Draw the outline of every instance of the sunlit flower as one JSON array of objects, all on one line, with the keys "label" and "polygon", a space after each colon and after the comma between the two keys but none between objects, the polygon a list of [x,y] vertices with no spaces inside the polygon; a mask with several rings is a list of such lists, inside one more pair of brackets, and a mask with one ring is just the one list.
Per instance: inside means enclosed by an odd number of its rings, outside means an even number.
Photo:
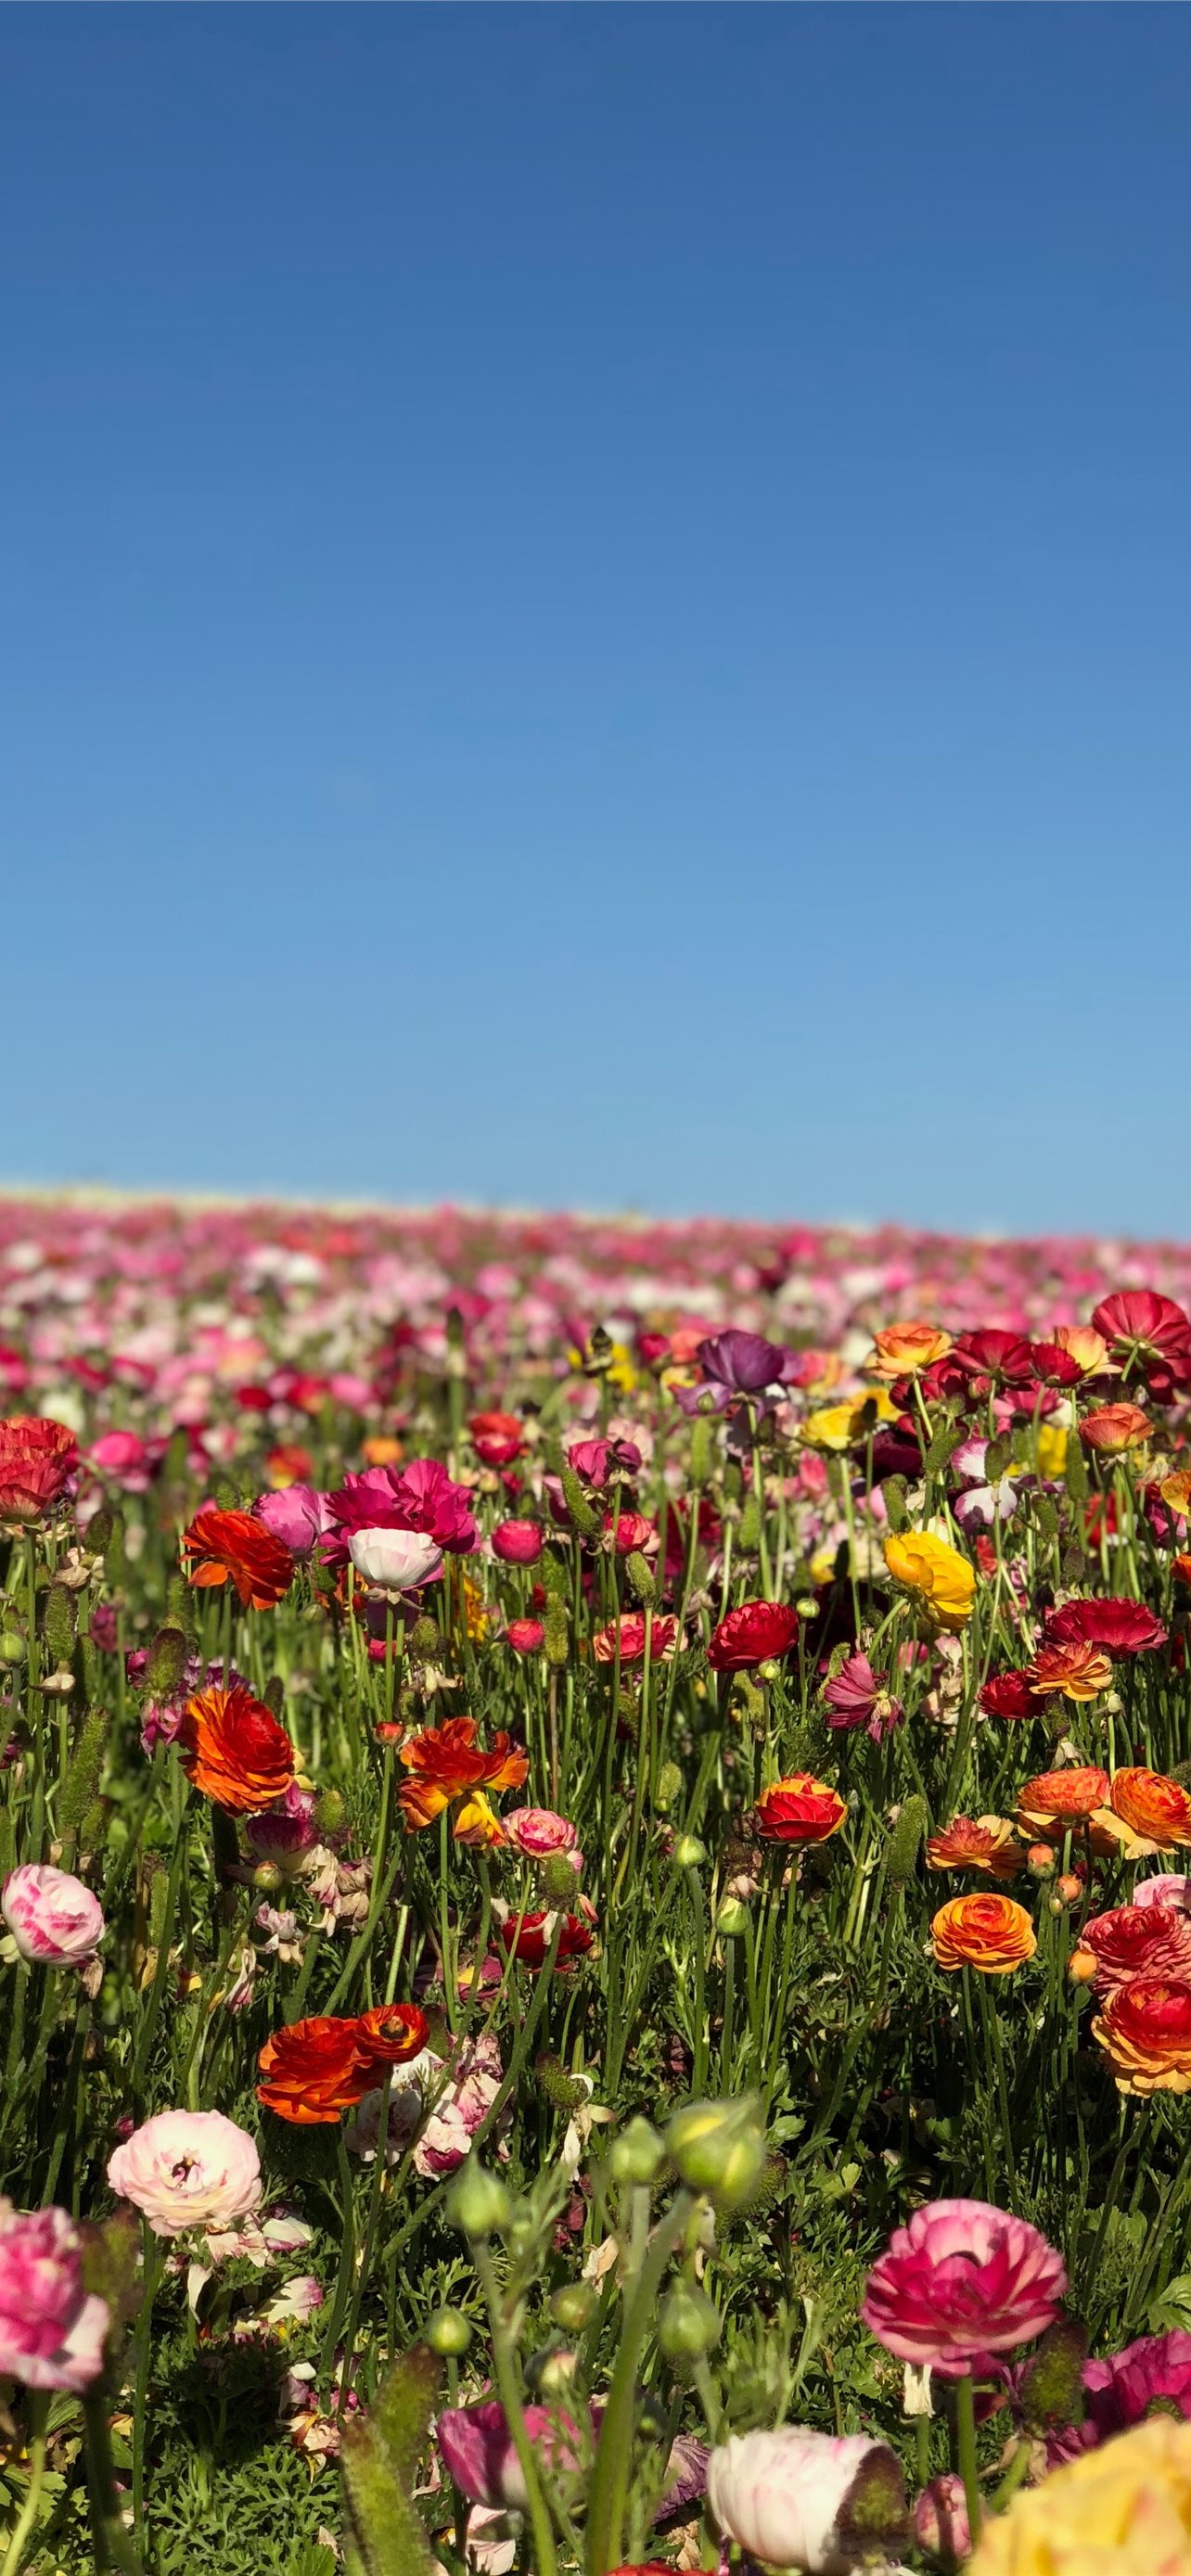
[{"label": "sunlit flower", "polygon": [[1177,1907],[1132,1904],[1114,1907],[1102,1914],[1087,1917],[1079,1936],[1079,1950],[1072,1955],[1071,1974],[1078,1975],[1074,1962],[1083,1951],[1090,1956],[1096,1992],[1102,1996],[1138,1976],[1191,1981],[1191,1920]]},{"label": "sunlit flower", "polygon": [[83,2392],[97,2377],[103,2364],[105,2338],[111,2321],[105,2300],[84,2288],[82,2238],[65,2209],[50,2207],[27,2213],[18,2212],[7,2198],[0,2198],[0,2374],[32,2389]]},{"label": "sunlit flower", "polygon": [[209,1505],[201,1509],[182,1537],[181,1545],[189,1580],[194,1587],[221,1586],[231,1579],[243,1606],[261,1609],[275,1606],[288,1590],[294,1574],[294,1559],[289,1548],[249,1512],[221,1510]]},{"label": "sunlit flower", "polygon": [[756,1829],[764,1840],[800,1845],[823,1842],[839,1831],[848,1816],[846,1802],[827,1784],[809,1774],[798,1773],[778,1780],[760,1796],[755,1812]]},{"label": "sunlit flower", "polygon": [[939,1966],[952,1971],[968,1966],[983,1974],[1007,1974],[1034,1956],[1037,1943],[1032,1921],[1025,1908],[1014,1900],[997,1893],[976,1893],[952,1899],[934,1915],[930,1929],[934,1956]]},{"label": "sunlit flower", "polygon": [[[1177,1782],[1141,1766],[1117,1770],[1111,1781],[1108,1804],[1112,1817],[1125,1829],[1121,1837],[1128,1857],[1142,1857],[1191,1843],[1191,1794]],[[1107,1816],[1101,1821],[1108,1827]]]},{"label": "sunlit flower", "polygon": [[1119,1456],[1142,1445],[1152,1436],[1152,1425],[1147,1415],[1138,1407],[1123,1402],[1099,1407],[1086,1415],[1080,1423],[1080,1435],[1086,1445],[1107,1456]]},{"label": "sunlit flower", "polygon": [[411,2005],[394,2005],[378,2007],[355,2017],[315,2016],[280,2027],[265,2043],[258,2058],[263,2079],[257,2088],[257,2099],[283,2119],[296,2125],[329,2125],[384,2081],[387,2069],[417,2057],[429,2041],[429,2025],[423,2012]]},{"label": "sunlit flower", "polygon": [[752,2558],[782,2569],[806,2571],[806,2576],[833,2576],[874,2556],[878,2547],[887,2564],[889,2546],[906,2536],[908,2525],[901,2468],[889,2446],[864,2434],[836,2436],[798,2426],[733,2436],[710,2451],[706,2467],[708,2504],[721,2532]]},{"label": "sunlit flower", "polygon": [[1000,1878],[1014,1876],[1023,1866],[1024,1852],[1009,1821],[994,1815],[984,1816],[977,1820],[960,1815],[944,1830],[927,1840],[925,1856],[928,1868],[936,1871],[969,1868]]},{"label": "sunlit flower", "polygon": [[413,1776],[400,1787],[400,1801],[407,1826],[415,1830],[428,1825],[450,1804],[476,1790],[519,1788],[528,1775],[528,1757],[513,1749],[508,1732],[498,1731],[488,1752],[480,1750],[476,1720],[467,1716],[447,1720],[440,1726],[421,1731],[401,1746],[400,1761]]},{"label": "sunlit flower", "polygon": [[952,1337],[934,1325],[921,1321],[908,1321],[874,1333],[874,1351],[866,1366],[869,1374],[894,1379],[913,1376],[945,1355],[952,1348]]},{"label": "sunlit flower", "polygon": [[1042,1645],[1027,1668],[1030,1689],[1038,1697],[1061,1693],[1076,1703],[1092,1700],[1112,1685],[1113,1666],[1106,1651],[1085,1641]]},{"label": "sunlit flower", "polygon": [[81,1967],[93,1959],[105,1932],[104,1914],[97,1896],[75,1876],[49,1864],[24,1863],[7,1875],[0,1898],[0,1911],[22,1959],[51,1967]]},{"label": "sunlit flower", "polygon": [[1034,2338],[1053,2322],[1068,2284],[1062,2258],[1029,2222],[980,2201],[956,2198],[925,2204],[895,2234],[869,2273],[861,2313],[871,2332],[897,2359],[953,2376],[987,2372],[996,2357]]},{"label": "sunlit flower", "polygon": [[1019,1792],[1017,1812],[1018,1829],[1028,1838],[1060,1843],[1068,1830],[1081,1831],[1108,1801],[1109,1773],[1095,1766],[1074,1766],[1036,1776],[1024,1784]]},{"label": "sunlit flower", "polygon": [[254,2139],[221,2112],[165,2111],[144,2122],[110,2157],[106,2174],[111,2191],[140,2209],[156,2235],[170,2238],[191,2229],[224,2228],[257,2209],[262,2191],[259,2157]]},{"label": "sunlit flower", "polygon": [[1085,1642],[1102,1648],[1115,1659],[1164,1645],[1168,1633],[1156,1616],[1138,1601],[1126,1598],[1087,1599],[1074,1597],[1046,1616],[1045,1643]]},{"label": "sunlit flower", "polygon": [[708,1647],[708,1663],[715,1671],[732,1671],[755,1668],[760,1663],[782,1657],[791,1649],[798,1632],[798,1614],[790,1605],[754,1599],[729,1612],[714,1629]]},{"label": "sunlit flower", "polygon": [[858,1652],[846,1658],[838,1670],[824,1685],[823,1694],[825,1723],[834,1730],[850,1730],[864,1727],[873,1741],[880,1742],[898,1726],[903,1714],[901,1702],[879,1686],[867,1656]]},{"label": "sunlit flower", "polygon": [[1156,2091],[1183,2093],[1191,2089],[1191,1982],[1169,1977],[1142,1975],[1114,1988],[1092,2028],[1122,2093],[1147,2095]]},{"label": "sunlit flower", "polygon": [[286,1793],[295,1777],[294,1749],[288,1736],[265,1704],[257,1700],[244,1684],[238,1683],[230,1691],[215,1687],[197,1694],[188,1701],[176,1738],[183,1766],[193,1786],[228,1812],[246,1814],[264,1809]]},{"label": "sunlit flower", "polygon": [[1191,2427],[1161,2414],[1052,2472],[1039,2487],[1018,2490],[1004,2514],[988,2517],[967,2576],[1185,2576],[1191,2565]]},{"label": "sunlit flower", "polygon": [[648,1628],[645,1613],[627,1611],[591,1636],[591,1653],[596,1662],[605,1665],[615,1662],[618,1648],[621,1666],[629,1666],[643,1661],[648,1637],[652,1661],[661,1661],[673,1651],[678,1631],[678,1623],[675,1617],[655,1613],[650,1616]]},{"label": "sunlit flower", "polygon": [[812,1412],[798,1426],[798,1438],[808,1446],[830,1453],[841,1454],[869,1437],[879,1423],[892,1422],[898,1419],[899,1409],[883,1386],[878,1385],[862,1396]]},{"label": "sunlit flower", "polygon": [[928,1531],[891,1534],[884,1544],[885,1563],[891,1576],[914,1595],[937,1627],[954,1630],[964,1627],[971,1613],[975,1590],[975,1575],[970,1563],[946,1542]]}]

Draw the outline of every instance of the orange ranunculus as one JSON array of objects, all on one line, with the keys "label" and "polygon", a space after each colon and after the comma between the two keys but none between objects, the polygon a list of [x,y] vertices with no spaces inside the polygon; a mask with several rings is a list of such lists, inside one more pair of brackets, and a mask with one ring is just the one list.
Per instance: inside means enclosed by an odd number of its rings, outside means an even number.
[{"label": "orange ranunculus", "polygon": [[757,1800],[756,1827],[763,1839],[800,1845],[823,1842],[840,1830],[847,1813],[846,1803],[832,1787],[811,1775],[798,1773],[778,1780]]},{"label": "orange ranunculus", "polygon": [[478,1748],[476,1720],[463,1715],[417,1733],[401,1747],[400,1761],[414,1776],[401,1786],[400,1801],[407,1826],[417,1829],[429,1824],[451,1803],[480,1788],[501,1790],[520,1786],[528,1775],[528,1757],[513,1750],[508,1732],[498,1732],[489,1752]]},{"label": "orange ranunculus", "polygon": [[1172,1572],[1176,1581],[1186,1586],[1191,1585],[1191,1554],[1181,1553],[1172,1558]]},{"label": "orange ranunculus", "polygon": [[195,1587],[222,1586],[230,1577],[243,1607],[266,1608],[275,1606],[289,1589],[296,1561],[288,1548],[248,1512],[204,1506],[181,1538],[189,1582]]},{"label": "orange ranunculus", "polygon": [[1037,1945],[1032,1921],[1024,1906],[997,1892],[968,1894],[951,1900],[936,1913],[930,1927],[935,1959],[942,1968],[953,1970],[968,1966],[984,1974],[1002,1974],[1010,1972],[1033,1956]]},{"label": "orange ranunculus", "polygon": [[1111,1457],[1122,1455],[1144,1443],[1151,1436],[1153,1425],[1142,1409],[1129,1403],[1118,1403],[1096,1408],[1086,1416],[1080,1425],[1080,1436],[1086,1444],[1098,1452]]},{"label": "orange ranunculus", "polygon": [[971,1614],[975,1590],[975,1575],[971,1564],[953,1547],[930,1531],[897,1533],[884,1541],[885,1563],[894,1580],[912,1592],[926,1610],[934,1626],[954,1631],[963,1627]]},{"label": "orange ranunculus", "polygon": [[1179,1783],[1142,1766],[1118,1770],[1112,1778],[1108,1802],[1109,1813],[1100,1819],[1110,1832],[1115,1822],[1125,1829],[1119,1836],[1128,1858],[1139,1858],[1191,1842],[1191,1795]]},{"label": "orange ranunculus", "polygon": [[1039,1697],[1060,1693],[1076,1702],[1089,1701],[1111,1686],[1113,1671],[1111,1660],[1105,1650],[1085,1640],[1040,1647],[1027,1669],[1030,1689]]},{"label": "orange ranunculus", "polygon": [[388,2068],[417,2056],[429,2041],[429,2026],[423,2013],[414,2006],[392,2005],[356,2017],[313,2016],[274,2031],[260,2051],[259,2064],[265,2080],[257,2086],[257,2098],[280,2117],[297,2125],[329,2125],[383,2081]]},{"label": "orange ranunculus", "polygon": [[1110,2065],[1120,2091],[1145,2096],[1156,2091],[1182,2093],[1191,2090],[1191,1982],[1172,1978],[1139,1976],[1116,1988],[1092,2025],[1093,2033]]},{"label": "orange ranunculus", "polygon": [[252,1814],[261,1811],[287,1792],[295,1777],[295,1755],[291,1740],[266,1705],[256,1699],[242,1682],[229,1689],[210,1687],[189,1700],[176,1740],[184,1769],[192,1785],[230,1813]]},{"label": "orange ranunculus", "polygon": [[404,1456],[404,1443],[397,1437],[392,1435],[376,1434],[366,1438],[362,1444],[363,1454],[369,1466],[378,1467],[400,1464]]},{"label": "orange ranunculus", "polygon": [[874,1333],[874,1354],[865,1364],[867,1374],[893,1379],[915,1375],[945,1355],[952,1348],[952,1336],[928,1322],[917,1320],[905,1322]]},{"label": "orange ranunculus", "polygon": [[267,1479],[271,1490],[284,1490],[296,1483],[309,1483],[313,1470],[313,1464],[309,1451],[299,1443],[281,1443],[269,1451],[265,1462]]},{"label": "orange ranunculus", "polygon": [[972,1868],[999,1878],[1012,1876],[1022,1868],[1024,1854],[1010,1821],[993,1815],[986,1815],[977,1820],[960,1815],[943,1832],[930,1838],[926,1845],[926,1865],[933,1870]]},{"label": "orange ranunculus", "polygon": [[1076,1766],[1039,1775],[1025,1783],[1018,1794],[1017,1827],[1029,1840],[1042,1839],[1057,1845],[1069,1829],[1082,1831],[1108,1802],[1109,1774],[1095,1766]]}]

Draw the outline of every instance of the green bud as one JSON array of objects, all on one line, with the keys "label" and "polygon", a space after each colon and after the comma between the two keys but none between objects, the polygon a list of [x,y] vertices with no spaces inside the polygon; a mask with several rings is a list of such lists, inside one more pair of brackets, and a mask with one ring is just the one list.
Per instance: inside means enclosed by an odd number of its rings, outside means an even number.
[{"label": "green bud", "polygon": [[147,1699],[154,1702],[169,1702],[177,1696],[183,1683],[188,1653],[188,1641],[184,1630],[178,1624],[168,1623],[159,1628],[149,1649],[145,1669],[145,1691]]},{"label": "green bud", "polygon": [[166,1929],[166,1909],[169,1892],[169,1873],[159,1855],[146,1855],[144,1866],[147,1874],[149,1904],[148,1911],[148,1932],[149,1946],[155,1950],[160,1948]]},{"label": "green bud", "polygon": [[628,1583],[636,1602],[643,1608],[652,1605],[656,1597],[656,1586],[653,1574],[643,1554],[635,1549],[627,1557],[625,1570]]},{"label": "green bud", "polygon": [[577,1885],[576,1875],[566,1854],[559,1852],[549,1856],[540,1869],[540,1887],[549,1905],[562,1907],[569,1910],[573,1904]]},{"label": "green bud", "polygon": [[675,1761],[667,1761],[660,1769],[654,1797],[654,1807],[663,1814],[672,1806],[683,1785],[683,1772]]},{"label": "green bud", "polygon": [[886,1850],[886,1872],[889,1883],[895,1887],[905,1884],[913,1875],[928,1821],[926,1803],[920,1795],[913,1795],[903,1803],[896,1821],[890,1830]]},{"label": "green bud", "polygon": [[676,1839],[672,1856],[675,1866],[682,1869],[698,1869],[706,1863],[709,1857],[706,1845],[696,1836],[684,1833]]},{"label": "green bud", "polygon": [[729,2210],[750,2198],[764,2170],[766,2154],[764,2131],[757,2097],[750,2095],[735,2100],[695,2102],[674,2114],[665,2133],[665,2149],[682,2182],[691,2190],[709,2195],[719,2206]]},{"label": "green bud", "polygon": [[321,1791],[315,1799],[314,1820],[319,1835],[334,1834],[341,1830],[346,1820],[346,1803],[341,1793],[332,1787]]},{"label": "green bud", "polygon": [[104,1503],[89,1520],[85,1536],[85,1543],[88,1554],[98,1557],[105,1555],[113,1534],[114,1515],[110,1506]]},{"label": "green bud", "polygon": [[696,1416],[692,1424],[688,1469],[689,1484],[696,1489],[705,1486],[711,1478],[713,1461],[711,1424],[706,1417]]},{"label": "green bud", "polygon": [[189,1645],[193,1644],[195,1636],[194,1615],[194,1597],[184,1576],[176,1572],[168,1581],[166,1597],[166,1624],[181,1630]]},{"label": "green bud", "polygon": [[122,1516],[114,1510],[110,1516],[110,1527],[104,1550],[104,1577],[110,1588],[117,1590],[122,1587],[126,1578],[127,1568],[124,1544],[124,1530]]},{"label": "green bud", "polygon": [[715,1918],[716,1931],[723,1937],[733,1939],[743,1937],[748,1929],[750,1918],[747,1906],[739,1899],[728,1898],[720,1905]]},{"label": "green bud", "polygon": [[548,1596],[556,1596],[565,1601],[569,1591],[569,1583],[567,1571],[560,1557],[548,1551],[540,1559],[535,1571],[542,1588]]},{"label": "green bud", "polygon": [[585,2330],[594,2315],[599,2297],[594,2284],[577,2281],[565,2285],[554,2293],[549,2302],[549,2312],[552,2320],[569,2333],[579,2333]]},{"label": "green bud", "polygon": [[1061,2319],[1046,2331],[1039,2346],[1023,2370],[1020,2383],[1020,2400],[1023,2422],[1029,2431],[1039,2436],[1050,2430],[1081,2424],[1084,2413],[1082,2371],[1088,2348],[1088,2333],[1077,2319]]},{"label": "green bud", "polygon": [[429,1660],[442,1651],[443,1639],[438,1623],[429,1615],[422,1615],[413,1624],[408,1633],[408,1643],[411,1654],[419,1660]]},{"label": "green bud", "polygon": [[547,1664],[557,1669],[566,1666],[569,1654],[569,1623],[565,1603],[558,1595],[550,1594],[546,1600],[543,1624],[544,1630],[544,1653]]},{"label": "green bud", "polygon": [[590,2097],[590,2086],[586,2081],[569,2076],[558,2057],[544,2051],[534,2059],[534,2072],[546,2097],[556,2109],[571,2111]]},{"label": "green bud", "polygon": [[515,2211],[512,2197],[501,2180],[482,2166],[474,2157],[469,2157],[459,2171],[447,2199],[446,2209],[449,2222],[473,2241],[480,2241],[508,2227]]},{"label": "green bud", "polygon": [[694,2285],[680,2280],[672,2285],[663,2302],[658,2323],[658,2342],[665,2357],[672,2363],[694,2363],[704,2360],[716,2346],[722,2332],[722,2317],[710,2299]]},{"label": "green bud", "polygon": [[25,1638],[17,1631],[11,1628],[0,1631],[0,1664],[10,1667],[17,1667],[26,1660],[27,1650]]},{"label": "green bud", "polygon": [[254,1889],[263,1894],[275,1893],[283,1884],[282,1874],[275,1863],[262,1860],[252,1871],[252,1884]]},{"label": "green bud", "polygon": [[881,1489],[885,1502],[887,1524],[894,1534],[900,1533],[906,1527],[907,1513],[906,1507],[907,1481],[904,1476],[893,1476],[884,1480]]},{"label": "green bud", "polygon": [[560,2398],[568,2392],[575,2373],[576,2357],[572,2352],[556,2348],[540,2355],[536,2372],[536,2387],[547,2401]]},{"label": "green bud", "polygon": [[57,1668],[69,1666],[73,1654],[77,1624],[77,1602],[72,1592],[63,1584],[53,1582],[46,1599],[43,1624],[43,1632],[48,1652]]},{"label": "green bud", "polygon": [[649,2185],[654,2181],[664,2160],[665,2148],[661,2136],[648,2120],[639,2115],[634,2117],[612,2143],[609,2153],[609,2166],[613,2179],[620,2185]]},{"label": "green bud", "polygon": [[581,1481],[575,1470],[564,1461],[560,1479],[563,1497],[572,1526],[581,1537],[592,1538],[600,1531],[600,1518],[588,1500]]},{"label": "green bud", "polygon": [[466,2315],[458,2309],[446,2308],[438,2311],[429,2318],[424,2329],[424,2340],[440,2358],[461,2358],[467,2351],[473,2338],[473,2329]]},{"label": "green bud", "polygon": [[280,1719],[283,1713],[285,1689],[284,1682],[280,1676],[274,1675],[266,1682],[263,1695],[263,1701],[275,1718]]}]

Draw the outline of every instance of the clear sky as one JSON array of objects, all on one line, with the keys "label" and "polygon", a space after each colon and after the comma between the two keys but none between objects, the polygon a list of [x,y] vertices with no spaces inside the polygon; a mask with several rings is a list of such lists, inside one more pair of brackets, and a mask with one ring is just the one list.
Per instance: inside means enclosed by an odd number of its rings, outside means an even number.
[{"label": "clear sky", "polygon": [[10,6],[0,10],[3,449],[3,1176],[351,1195],[1191,1233],[1188,1097],[1191,330],[1191,12],[1163,6],[686,6]]}]

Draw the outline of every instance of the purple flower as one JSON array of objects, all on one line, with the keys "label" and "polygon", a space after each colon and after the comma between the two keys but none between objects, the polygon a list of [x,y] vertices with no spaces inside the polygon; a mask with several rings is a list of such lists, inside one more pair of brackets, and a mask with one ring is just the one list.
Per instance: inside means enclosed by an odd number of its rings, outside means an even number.
[{"label": "purple flower", "polygon": [[740,1396],[756,1396],[766,1390],[790,1383],[797,1368],[797,1356],[757,1334],[731,1327],[721,1334],[700,1341],[695,1355],[703,1373],[703,1383],[694,1388],[677,1388],[673,1391],[681,1409],[691,1415],[708,1410],[723,1412]]}]

